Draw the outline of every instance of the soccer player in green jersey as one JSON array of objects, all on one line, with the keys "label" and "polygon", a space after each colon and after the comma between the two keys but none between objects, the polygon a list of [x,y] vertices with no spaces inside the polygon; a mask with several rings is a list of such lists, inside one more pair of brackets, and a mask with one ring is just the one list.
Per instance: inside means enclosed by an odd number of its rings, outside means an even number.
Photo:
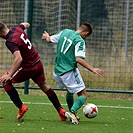
[{"label": "soccer player in green jersey", "polygon": [[[87,97],[85,85],[83,80],[81,76],[78,68],[77,65],[78,64],[82,65],[83,67],[97,75],[102,75],[104,74],[103,70],[102,70],[98,68],[94,68],[87,63],[84,59],[85,59],[85,43],[84,39],[86,39],[92,32],[92,27],[89,23],[85,22],[75,31],[76,30],[65,29],[51,36],[45,31],[42,36],[42,39],[47,41],[48,42],[56,43],[58,44],[57,46],[56,57],[54,65],[54,77],[57,83],[59,84],[60,88],[62,88],[66,87],[67,90],[66,99],[70,112],[76,117],[75,113],[76,113],[78,109],[80,109],[85,102],[85,101]],[[74,102],[74,98],[73,94],[77,94],[78,96]],[[78,124],[78,118],[76,122],[76,123],[72,121],[72,123],[77,124]]]}]

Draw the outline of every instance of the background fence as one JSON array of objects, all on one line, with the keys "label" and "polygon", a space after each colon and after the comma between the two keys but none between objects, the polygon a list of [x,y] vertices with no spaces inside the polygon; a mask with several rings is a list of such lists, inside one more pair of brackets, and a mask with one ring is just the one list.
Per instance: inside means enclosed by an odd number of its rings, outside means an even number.
[{"label": "background fence", "polygon": [[[31,25],[27,32],[29,37],[40,54],[41,55],[41,59],[44,65],[45,72],[49,83],[52,87],[57,88],[58,86],[55,82],[53,78],[53,65],[55,57],[55,52],[56,44],[49,44],[41,40],[41,37],[44,30],[48,31],[51,35],[62,29],[66,28],[75,29],[81,24],[86,21],[92,24],[94,31],[92,35],[86,40],[86,60],[91,66],[95,67],[99,67],[105,71],[105,76],[99,77],[93,74],[80,66],[79,67],[87,88],[109,90],[133,90],[133,36],[133,0],[66,0],[5,0],[0,0],[0,20],[7,24],[9,28],[14,25],[24,21],[28,21]],[[0,39],[0,77],[5,71],[5,70],[10,68],[13,60],[13,57],[4,44],[4,40]],[[30,82],[30,86],[36,86],[31,80]]]}]

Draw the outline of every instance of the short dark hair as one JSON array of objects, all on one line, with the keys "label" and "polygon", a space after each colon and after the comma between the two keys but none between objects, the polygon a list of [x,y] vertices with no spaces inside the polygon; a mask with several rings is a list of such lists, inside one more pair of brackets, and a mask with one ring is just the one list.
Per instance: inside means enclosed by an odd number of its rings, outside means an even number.
[{"label": "short dark hair", "polygon": [[89,35],[92,34],[93,29],[91,24],[90,24],[87,22],[85,22],[84,25],[88,28],[89,32]]},{"label": "short dark hair", "polygon": [[87,22],[85,22],[79,27],[85,31],[88,31],[89,32],[88,35],[91,35],[93,30],[92,26],[90,26],[92,25]]}]

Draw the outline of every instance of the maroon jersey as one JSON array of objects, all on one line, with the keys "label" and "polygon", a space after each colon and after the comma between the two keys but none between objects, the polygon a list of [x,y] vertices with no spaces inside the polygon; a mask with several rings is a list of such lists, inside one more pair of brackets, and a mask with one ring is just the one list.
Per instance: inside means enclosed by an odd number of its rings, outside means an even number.
[{"label": "maroon jersey", "polygon": [[8,48],[12,53],[12,54],[17,50],[19,50],[23,59],[22,63],[21,64],[22,67],[28,67],[33,65],[31,64],[34,64],[38,59],[39,61],[40,57],[38,53],[34,48],[34,47],[28,38],[29,37],[25,34],[24,29],[26,28],[22,25],[18,25],[13,27],[12,27],[6,37],[6,45]]}]

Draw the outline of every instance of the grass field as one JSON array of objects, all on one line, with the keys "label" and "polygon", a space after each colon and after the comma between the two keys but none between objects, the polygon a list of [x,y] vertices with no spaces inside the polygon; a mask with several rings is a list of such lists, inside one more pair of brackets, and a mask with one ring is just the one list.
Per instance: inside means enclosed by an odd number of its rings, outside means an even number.
[{"label": "grass field", "polygon": [[[81,108],[78,112],[78,116],[80,117],[80,124],[78,125],[74,125],[70,123],[69,118],[68,120],[64,122],[60,122],[59,118],[56,111],[49,101],[46,96],[28,95],[23,95],[21,94],[20,96],[25,104],[29,107],[29,111],[25,114],[23,118],[19,121],[16,119],[17,111],[16,107],[10,102],[10,100],[6,94],[1,94],[0,99],[0,133],[133,133],[133,104],[131,100],[117,100],[95,99],[87,99],[86,103],[91,102],[91,103],[95,103],[98,107],[99,111],[99,113],[97,117],[93,119],[88,119],[83,116],[82,110]],[[61,96],[59,98],[64,108],[67,110],[66,102],[65,101],[65,97]]]}]

